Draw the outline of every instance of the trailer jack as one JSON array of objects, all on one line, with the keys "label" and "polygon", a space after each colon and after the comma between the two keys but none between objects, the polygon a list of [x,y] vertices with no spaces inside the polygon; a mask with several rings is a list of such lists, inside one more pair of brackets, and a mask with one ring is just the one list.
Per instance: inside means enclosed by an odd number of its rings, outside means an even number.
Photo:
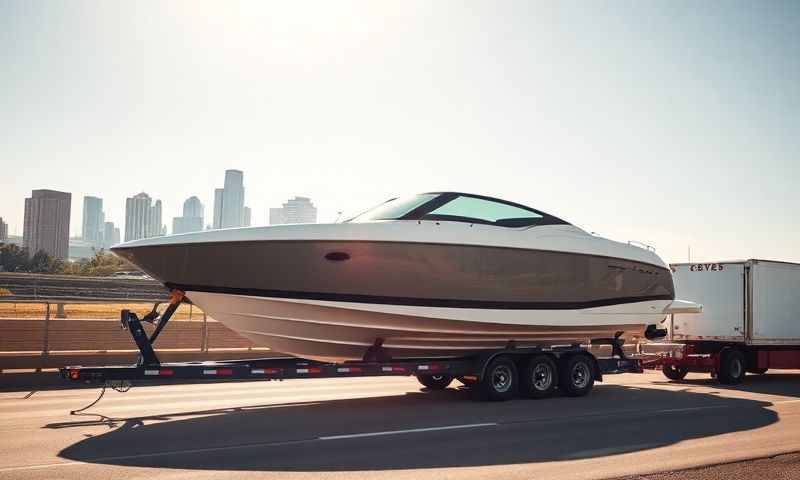
[{"label": "trailer jack", "polygon": [[[137,363],[140,366],[155,366],[160,365],[160,361],[157,356],[153,348],[153,344],[176,310],[184,298],[184,292],[177,290],[172,290],[170,301],[168,306],[163,313],[159,316],[157,312],[158,303],[154,306],[152,311],[146,315],[140,320],[135,313],[125,309],[121,311],[121,317],[120,321],[123,329],[128,330],[133,338],[140,352],[139,359]],[[142,325],[142,321],[156,324],[156,327],[152,335],[148,336]]]}]

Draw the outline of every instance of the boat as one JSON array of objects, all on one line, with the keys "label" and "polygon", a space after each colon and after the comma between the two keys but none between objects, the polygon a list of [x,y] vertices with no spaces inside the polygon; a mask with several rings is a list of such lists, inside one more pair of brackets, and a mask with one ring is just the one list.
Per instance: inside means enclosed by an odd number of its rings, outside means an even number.
[{"label": "boat", "polygon": [[362,360],[377,347],[389,358],[466,356],[477,351],[513,345],[569,345],[620,334],[630,343],[661,335],[660,325],[672,309],[688,306],[676,300],[670,267],[650,248],[609,240],[589,233],[557,217],[523,205],[486,196],[455,192],[435,192],[393,199],[344,222],[331,224],[298,224],[213,230],[136,240],[113,246],[112,250],[173,290],[184,291],[187,298],[210,316],[261,347],[311,360],[334,361]]}]

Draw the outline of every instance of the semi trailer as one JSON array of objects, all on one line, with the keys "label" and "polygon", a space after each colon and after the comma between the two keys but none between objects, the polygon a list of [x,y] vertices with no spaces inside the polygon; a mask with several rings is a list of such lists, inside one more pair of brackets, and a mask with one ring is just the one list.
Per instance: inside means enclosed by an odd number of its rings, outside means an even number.
[{"label": "semi trailer", "polygon": [[737,384],[744,380],[746,373],[763,374],[772,369],[800,369],[800,264],[770,260],[751,259],[738,261],[671,264],[677,297],[690,299],[703,305],[702,312],[690,315],[674,314],[669,317],[667,341],[679,345],[659,362],[665,376],[672,380],[681,380],[690,372],[707,372],[725,384]]}]

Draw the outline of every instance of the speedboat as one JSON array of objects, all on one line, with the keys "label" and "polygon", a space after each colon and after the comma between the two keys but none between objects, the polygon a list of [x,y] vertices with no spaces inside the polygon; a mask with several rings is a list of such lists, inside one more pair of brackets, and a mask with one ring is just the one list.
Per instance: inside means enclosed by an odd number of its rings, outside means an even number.
[{"label": "speedboat", "polygon": [[345,222],[330,224],[299,224],[214,230],[129,241],[111,249],[135,265],[170,289],[179,290],[212,317],[259,346],[311,360],[332,361],[362,360],[371,347],[378,345],[392,358],[464,356],[477,351],[507,346],[564,345],[611,337],[622,331],[626,340],[635,342],[654,335],[674,304],[673,276],[667,264],[650,249],[606,239],[589,233],[557,217],[520,204],[485,196],[453,192],[435,192],[390,200]]}]

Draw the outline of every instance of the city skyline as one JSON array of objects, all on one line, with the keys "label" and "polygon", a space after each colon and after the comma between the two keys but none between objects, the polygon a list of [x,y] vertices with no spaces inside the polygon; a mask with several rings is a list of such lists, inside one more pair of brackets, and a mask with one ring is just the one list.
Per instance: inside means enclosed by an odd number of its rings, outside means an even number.
[{"label": "city skyline", "polygon": [[[668,261],[686,261],[689,245],[695,260],[765,257],[800,262],[800,236],[791,206],[800,204],[800,133],[800,3],[780,2],[771,8],[736,0],[727,5],[679,2],[616,4],[508,2],[501,5],[416,2],[324,4],[310,11],[297,4],[242,3],[228,10],[168,3],[53,5],[12,1],[0,3],[0,28],[7,41],[0,43],[0,88],[8,93],[0,117],[5,136],[0,145],[0,163],[13,174],[0,188],[0,211],[12,234],[21,234],[25,195],[42,187],[103,198],[107,217],[122,223],[125,196],[144,190],[162,199],[165,220],[180,216],[181,202],[195,194],[207,207],[208,224],[222,169],[230,165],[247,173],[247,203],[257,224],[267,219],[268,209],[295,195],[311,196],[319,206],[319,221],[351,217],[389,198],[428,191],[465,191],[507,199],[554,214],[584,229],[618,241],[637,240],[652,245]],[[81,205],[72,207],[71,235],[80,234]]]}]

